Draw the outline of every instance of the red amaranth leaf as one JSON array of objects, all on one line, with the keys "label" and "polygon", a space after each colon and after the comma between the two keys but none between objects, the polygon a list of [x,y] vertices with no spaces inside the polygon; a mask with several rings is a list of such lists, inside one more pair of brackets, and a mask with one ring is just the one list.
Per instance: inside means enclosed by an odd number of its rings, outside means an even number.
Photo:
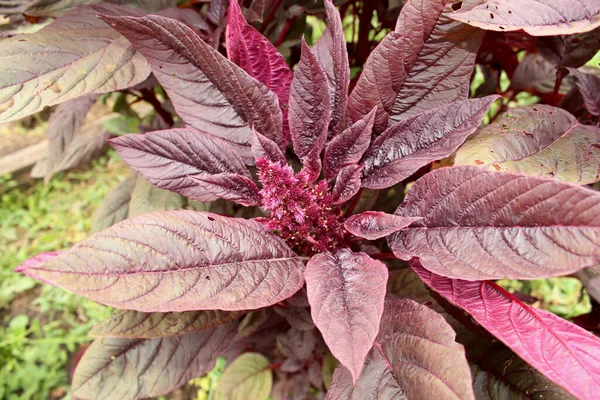
[{"label": "red amaranth leaf", "polygon": [[379,330],[379,324],[383,310],[388,272],[386,266],[379,261],[371,259],[366,253],[355,253],[346,248],[333,253],[320,253],[312,257],[307,264],[305,272],[308,299],[311,306],[311,313],[314,322],[334,356],[350,370],[354,383],[358,378],[366,356],[371,348]]},{"label": "red amaranth leaf", "polygon": [[579,0],[574,2],[559,0],[521,0],[517,2],[510,0],[486,0],[471,9],[454,13],[450,16],[455,19],[483,29],[505,32],[509,31],[522,30],[533,36],[563,35],[579,33],[589,31],[600,25],[600,3],[595,0]]},{"label": "red amaranth leaf", "polygon": [[[229,17],[226,33],[226,44],[228,58],[244,70],[251,76],[255,78],[276,94],[282,109],[284,125],[287,118],[287,110],[289,99],[290,86],[293,74],[291,69],[275,46],[271,44],[267,38],[246,22],[237,0],[231,0],[229,7]],[[286,132],[286,136],[290,133]]]},{"label": "red amaranth leaf", "polygon": [[302,41],[302,53],[300,61],[295,71],[291,86],[289,117],[290,132],[294,149],[299,158],[308,165],[313,165],[319,158],[326,141],[331,111],[330,97],[326,75],[314,54],[303,39]]},{"label": "red amaranth leaf", "polygon": [[202,188],[208,191],[219,198],[229,200],[248,207],[253,206],[259,206],[261,203],[261,196],[258,188],[252,179],[242,175],[229,173],[211,174],[204,173],[189,177],[194,181],[198,182]]},{"label": "red amaranth leaf", "polygon": [[346,116],[346,111],[348,99],[348,88],[350,80],[350,71],[346,44],[343,27],[339,12],[330,0],[324,0],[327,17],[327,27],[322,36],[315,44],[312,49],[328,77],[331,94],[331,102],[332,110],[328,136],[332,137],[338,134],[343,130]]},{"label": "red amaranth leaf", "polygon": [[408,0],[402,8],[395,30],[389,33],[372,52],[354,89],[349,97],[348,116],[350,122],[355,122],[379,105],[374,129],[381,133],[390,124],[410,116],[459,100],[464,100],[468,98],[470,79],[475,62],[476,54],[483,36],[483,31],[452,20],[449,16],[453,12],[449,5],[444,9],[447,0]]},{"label": "red amaranth leaf", "polygon": [[103,4],[91,6],[81,6],[56,19],[54,22],[34,33],[8,38],[3,38],[0,44],[0,63],[2,67],[2,77],[0,83],[0,123],[16,120],[35,113],[47,107],[84,95],[94,93],[105,93],[127,88],[144,81],[151,71],[145,58],[120,35],[95,16],[99,12],[114,15],[142,15],[141,11],[113,4]]},{"label": "red amaranth leaf", "polygon": [[331,387],[325,400],[379,400],[416,398],[421,399],[441,399],[470,400],[474,399],[470,372],[463,346],[455,342],[455,332],[442,316],[427,307],[407,299],[396,299],[386,301],[380,329],[373,347],[367,356],[361,376],[354,385],[350,372],[341,364],[335,371]]},{"label": "red amaranth leaf", "polygon": [[259,158],[263,158],[273,163],[281,162],[283,166],[287,162],[281,150],[276,143],[260,134],[260,133],[253,129],[253,138],[251,147],[252,153],[255,159]]},{"label": "red amaranth leaf", "polygon": [[191,198],[203,201],[210,201],[219,197],[201,186],[198,182],[191,179],[193,175],[204,173],[212,174],[229,173],[251,177],[243,161],[226,140],[211,135],[191,128],[179,128],[169,130],[149,132],[143,135],[126,135],[111,139],[109,143],[114,147],[126,163],[157,187],[175,192]]},{"label": "red amaranth leaf", "polygon": [[283,147],[282,126],[282,118],[277,96],[266,87],[202,40],[192,29],[177,21],[158,16],[134,17],[112,17],[101,14],[100,18],[126,37],[149,62],[156,77],[169,96],[177,113],[188,124],[197,129],[226,139],[238,145],[240,153],[245,151],[249,153],[253,127]]},{"label": "red amaranth leaf", "polygon": [[595,399],[600,391],[600,338],[551,313],[528,306],[491,281],[477,281],[473,282],[443,277],[428,271],[421,266],[419,262],[413,262],[412,267],[431,288],[470,314],[477,322],[509,347],[522,358],[541,372],[547,377],[581,399]]},{"label": "red amaranth leaf", "polygon": [[349,200],[360,190],[361,184],[361,173],[363,166],[359,165],[351,165],[341,169],[336,179],[334,187],[332,191],[332,204],[341,204]]},{"label": "red amaranth leaf", "polygon": [[214,366],[219,355],[223,353],[232,342],[234,331],[234,324],[227,324],[216,328],[179,336],[146,339],[102,338],[97,340],[88,348],[77,366],[73,380],[73,396],[79,399],[111,400],[116,399],[138,399],[163,395],[185,384],[190,380],[209,372]]},{"label": "red amaranth leaf", "polygon": [[344,227],[351,233],[359,237],[365,238],[369,240],[375,240],[389,235],[395,232],[405,228],[414,222],[423,219],[419,217],[404,217],[377,211],[367,211],[362,213],[351,216],[344,223]]},{"label": "red amaranth leaf", "polygon": [[587,110],[593,115],[600,116],[600,78],[594,75],[578,71],[577,69],[572,68],[568,68],[569,72],[575,77],[576,84],[584,100]]},{"label": "red amaranth leaf", "polygon": [[78,243],[68,251],[53,259],[40,265],[22,265],[16,270],[31,276],[110,306],[147,312],[187,311],[208,309],[245,310],[269,306],[292,296],[303,284],[303,263],[281,239],[267,232],[258,222],[221,216],[209,213],[178,210],[146,214],[123,221]]},{"label": "red amaranth leaf", "polygon": [[372,144],[363,157],[362,162],[365,166],[363,170],[363,187],[374,189],[382,189],[390,187],[412,175],[422,167],[432,162],[450,156],[479,126],[485,114],[492,103],[500,97],[494,95],[483,98],[459,101],[419,114],[411,116],[391,126],[374,140]]},{"label": "red amaranth leaf", "polygon": [[326,148],[323,161],[323,166],[326,179],[334,178],[339,172],[343,168],[357,164],[360,160],[365,152],[368,148],[371,141],[371,136],[376,110],[377,109],[373,109],[361,119],[356,122],[341,133],[333,137]]},{"label": "red amaranth leaf", "polygon": [[600,127],[580,124],[575,117],[563,109],[541,104],[530,106],[513,108],[495,122],[482,128],[466,142],[461,147],[456,154],[454,164],[475,165],[497,171],[513,172],[538,177],[548,177],[578,184],[588,184],[600,181]]},{"label": "red amaranth leaf", "polygon": [[586,188],[554,180],[494,171],[472,166],[457,166],[434,170],[417,180],[396,212],[399,216],[424,218],[404,229],[389,236],[388,241],[395,255],[405,261],[418,256],[424,267],[431,271],[448,277],[472,280],[509,278],[514,279],[534,279],[568,274],[600,262],[600,193]]},{"label": "red amaranth leaf", "polygon": [[131,338],[148,338],[178,336],[215,328],[237,319],[243,315],[244,311],[227,311],[213,310],[159,313],[147,313],[128,310],[115,312],[111,317],[95,325],[89,332],[89,336],[96,337]]}]

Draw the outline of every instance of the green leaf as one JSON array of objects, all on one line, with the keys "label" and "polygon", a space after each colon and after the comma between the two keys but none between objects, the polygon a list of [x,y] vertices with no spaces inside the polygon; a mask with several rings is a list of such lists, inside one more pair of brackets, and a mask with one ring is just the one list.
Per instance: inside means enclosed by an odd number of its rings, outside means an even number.
[{"label": "green leaf", "polygon": [[215,400],[245,400],[249,399],[258,400],[267,400],[271,391],[272,385],[272,372],[269,367],[270,363],[265,357],[257,353],[245,353],[232,362],[225,371],[217,387],[216,392]]},{"label": "green leaf", "polygon": [[152,212],[179,209],[183,208],[185,202],[183,197],[179,194],[158,188],[153,185],[140,175],[138,175],[136,180],[135,187],[131,195],[131,200],[129,207],[128,218]]}]

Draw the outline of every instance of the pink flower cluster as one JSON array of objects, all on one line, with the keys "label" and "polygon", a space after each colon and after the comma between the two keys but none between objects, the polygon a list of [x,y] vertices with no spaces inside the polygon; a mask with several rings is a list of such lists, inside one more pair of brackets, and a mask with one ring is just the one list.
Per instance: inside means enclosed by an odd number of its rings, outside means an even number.
[{"label": "pink flower cluster", "polygon": [[289,165],[283,165],[279,162],[274,163],[259,157],[256,162],[259,178],[262,184],[260,192],[262,196],[262,207],[270,212],[270,217],[262,220],[267,229],[277,232],[289,245],[300,253],[309,255],[330,250],[344,244],[349,235],[343,225],[343,219],[341,211],[338,207],[332,205],[332,198],[326,181],[322,180],[315,184],[310,182],[308,174],[303,171],[296,174]]}]

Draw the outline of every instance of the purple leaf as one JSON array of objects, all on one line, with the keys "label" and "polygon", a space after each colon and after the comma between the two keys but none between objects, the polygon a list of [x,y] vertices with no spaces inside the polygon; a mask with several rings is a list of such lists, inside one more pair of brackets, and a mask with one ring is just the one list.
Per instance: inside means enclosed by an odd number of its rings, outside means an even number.
[{"label": "purple leaf", "polygon": [[595,0],[579,0],[575,2],[566,2],[562,0],[521,0],[517,2],[509,0],[486,0],[471,9],[454,13],[452,18],[483,29],[505,32],[509,31],[522,30],[531,35],[538,36],[561,35],[585,32],[591,30],[600,25],[600,4]]},{"label": "purple leaf", "polygon": [[[537,94],[548,94],[553,92],[556,78],[556,67],[545,59],[540,53],[528,53],[518,65],[515,70],[511,81],[510,88],[519,91],[528,91]],[[560,94],[566,94],[570,87],[568,79],[563,79],[558,92]]]},{"label": "purple leaf", "polygon": [[[174,192],[161,189],[153,185],[141,175],[136,174],[135,186],[131,194],[131,199],[129,203],[127,218],[131,218],[140,215],[153,212],[171,210],[183,209],[186,205],[195,202],[191,200],[186,201],[184,197]],[[195,210],[198,211],[209,211],[205,209]]]},{"label": "purple leaf", "polygon": [[369,146],[371,140],[371,136],[376,109],[373,109],[361,119],[356,122],[338,135],[334,136],[327,146],[323,161],[324,172],[327,179],[335,177],[341,169],[358,163]]},{"label": "purple leaf", "polygon": [[231,0],[229,7],[229,18],[227,28],[227,38],[226,42],[228,58],[244,70],[251,76],[255,78],[277,95],[283,115],[283,121],[287,121],[287,108],[289,100],[290,85],[293,77],[292,71],[276,47],[271,44],[267,38],[246,22],[237,0]]},{"label": "purple leaf", "polygon": [[513,108],[494,123],[482,128],[457,151],[454,164],[476,165],[493,170],[519,173],[539,177],[550,177],[577,184],[589,184],[600,180],[600,127],[580,125],[575,117],[562,109],[546,105],[539,104],[533,106]]},{"label": "purple leaf", "polygon": [[219,197],[201,186],[198,182],[193,180],[191,176],[203,173],[211,174],[230,173],[251,176],[240,157],[226,140],[189,128],[180,128],[161,131],[155,131],[142,135],[126,135],[109,140],[109,142],[129,165],[157,187],[179,193],[187,197],[204,201],[210,201]]},{"label": "purple leaf", "polygon": [[456,102],[419,114],[407,118],[391,126],[378,137],[374,141],[363,157],[362,163],[364,164],[362,185],[367,188],[376,189],[388,188],[409,177],[421,168],[432,162],[449,156],[478,128],[491,103],[498,99],[498,96],[488,96],[484,98]]},{"label": "purple leaf", "polygon": [[345,121],[348,98],[348,88],[350,80],[350,70],[348,60],[348,56],[342,23],[339,12],[330,0],[325,0],[324,3],[326,11],[328,23],[323,35],[316,43],[312,49],[316,57],[326,73],[329,83],[331,94],[331,104],[332,110],[328,136],[332,137],[340,133],[343,129]]},{"label": "purple leaf", "polygon": [[300,61],[295,71],[291,86],[289,117],[290,132],[294,149],[301,161],[305,161],[310,165],[314,165],[314,160],[319,158],[326,141],[331,110],[330,97],[326,75],[315,56],[304,40],[302,40],[302,53]]},{"label": "purple leaf", "polygon": [[538,38],[537,43],[540,54],[547,60],[553,64],[558,68],[568,67],[579,68],[588,62],[597,52],[600,48],[600,28],[597,28],[592,31],[565,36],[546,36]]},{"label": "purple leaf", "polygon": [[575,81],[580,92],[584,100],[587,110],[593,115],[600,116],[600,78],[591,74],[581,72],[573,68],[568,68],[569,72],[575,77]]},{"label": "purple leaf", "polygon": [[349,218],[345,221],[344,226],[348,231],[354,235],[370,240],[375,240],[389,235],[395,232],[405,228],[413,223],[422,219],[419,217],[404,217],[377,211],[367,211],[360,214],[354,215]]},{"label": "purple leaf", "polygon": [[412,266],[425,282],[437,292],[470,314],[475,321],[504,343],[530,364],[539,370],[547,377],[581,399],[595,399],[600,389],[600,338],[553,314],[527,306],[502,288],[490,281],[480,281],[472,282],[439,276],[426,270],[415,261]]},{"label": "purple leaf", "polygon": [[285,333],[277,336],[277,347],[284,356],[290,358],[296,358],[300,360],[307,360],[311,357],[316,345],[316,338],[314,329],[308,330],[303,330],[303,331],[292,328]]},{"label": "purple leaf", "polygon": [[453,12],[449,5],[442,14],[446,0],[408,0],[402,9],[395,30],[389,33],[372,52],[354,89],[349,97],[348,116],[350,122],[355,122],[379,105],[374,129],[380,133],[390,124],[410,116],[459,100],[464,100],[468,98],[470,78],[474,67],[476,54],[484,33],[479,30],[452,20],[448,16]]},{"label": "purple leaf", "polygon": [[537,178],[509,173],[495,172],[473,166],[459,166],[435,170],[416,181],[409,191],[403,203],[396,211],[397,216],[424,218],[387,238],[396,257],[406,260],[419,256],[424,267],[431,271],[448,277],[472,280],[508,278],[513,279],[534,279],[567,274],[600,262],[600,193],[578,186],[550,179]]},{"label": "purple leaf", "polygon": [[470,370],[465,357],[463,346],[455,342],[455,333],[443,317],[432,310],[411,300],[399,299],[386,301],[380,329],[372,349],[367,356],[362,374],[354,386],[349,370],[340,365],[335,371],[331,388],[327,394],[326,400],[377,400],[417,398],[422,399],[474,399]]},{"label": "purple leaf", "polygon": [[72,249],[48,262],[38,266],[22,265],[17,270],[28,275],[79,294],[101,303],[119,308],[150,312],[186,311],[207,309],[244,310],[266,307],[290,297],[303,285],[303,264],[281,239],[265,231],[259,223],[249,220],[230,218],[209,213],[178,210],[147,214],[123,221],[76,244]]},{"label": "purple leaf", "polygon": [[185,335],[161,338],[142,339],[104,338],[94,341],[84,354],[77,366],[73,379],[73,396],[79,399],[96,399],[100,400],[125,399],[138,399],[163,395],[185,384],[190,380],[208,372],[214,367],[217,357],[225,351],[233,339],[233,324],[227,324],[214,329],[206,330]]},{"label": "purple leaf", "polygon": [[382,262],[371,259],[366,253],[355,253],[347,249],[342,249],[333,254],[329,253],[320,253],[312,257],[307,264],[305,272],[308,298],[314,323],[322,334],[324,339],[332,353],[340,362],[350,370],[353,382],[357,381],[367,354],[371,348],[379,330],[379,324],[383,310],[388,273],[387,268]]},{"label": "purple leaf", "polygon": [[332,193],[332,204],[341,204],[349,200],[360,190],[361,184],[361,172],[364,166],[356,165],[351,165],[341,169],[337,177]]},{"label": "purple leaf", "polygon": [[252,153],[255,159],[259,158],[263,158],[273,163],[280,162],[283,166],[287,162],[281,150],[276,143],[260,134],[255,130],[253,130],[253,138],[251,147]]},{"label": "purple leaf", "polygon": [[101,322],[93,327],[88,334],[93,337],[132,338],[147,338],[179,336],[214,328],[228,323],[240,317],[244,313],[240,311],[231,312],[216,310],[193,311],[178,313],[171,312],[167,313],[147,313],[131,311],[119,311],[108,319]]},{"label": "purple leaf", "polygon": [[12,121],[37,112],[48,106],[60,103],[86,94],[111,92],[135,85],[146,79],[150,72],[147,61],[125,39],[96,17],[97,11],[112,15],[140,15],[139,11],[115,5],[79,6],[35,33],[3,39],[0,44],[0,63],[2,67],[2,82],[0,86],[0,122]]},{"label": "purple leaf", "polygon": [[258,188],[254,182],[249,178],[245,176],[231,173],[209,174],[204,173],[189,177],[194,181],[199,183],[201,187],[217,197],[232,201],[245,206],[257,206],[261,204],[261,196]]},{"label": "purple leaf", "polygon": [[207,44],[190,28],[179,22],[158,16],[149,16],[141,18],[100,16],[101,18],[126,37],[148,60],[156,77],[169,96],[177,112],[186,123],[197,129],[226,139],[241,146],[249,146],[252,139],[252,127],[283,147],[282,126],[282,119],[277,97],[263,85]]}]

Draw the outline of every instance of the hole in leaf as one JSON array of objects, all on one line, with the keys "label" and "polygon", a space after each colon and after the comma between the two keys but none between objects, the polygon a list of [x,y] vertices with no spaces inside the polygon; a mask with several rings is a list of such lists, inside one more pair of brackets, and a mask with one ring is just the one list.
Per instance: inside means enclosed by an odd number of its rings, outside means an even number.
[{"label": "hole in leaf", "polygon": [[492,13],[490,13],[490,18],[493,19],[494,19],[494,14]]},{"label": "hole in leaf", "polygon": [[207,280],[210,280],[210,277],[208,276],[207,275],[205,279]]},{"label": "hole in leaf", "polygon": [[451,7],[453,11],[457,11],[461,9],[462,7],[462,1],[458,1],[460,2],[453,3]]},{"label": "hole in leaf", "polygon": [[210,216],[206,217],[211,221],[215,221],[216,220],[212,217]]},{"label": "hole in leaf", "polygon": [[504,30],[505,30],[505,27],[501,26],[499,26],[499,29]]},{"label": "hole in leaf", "polygon": [[510,10],[508,10],[508,14],[512,14],[512,11]]}]

